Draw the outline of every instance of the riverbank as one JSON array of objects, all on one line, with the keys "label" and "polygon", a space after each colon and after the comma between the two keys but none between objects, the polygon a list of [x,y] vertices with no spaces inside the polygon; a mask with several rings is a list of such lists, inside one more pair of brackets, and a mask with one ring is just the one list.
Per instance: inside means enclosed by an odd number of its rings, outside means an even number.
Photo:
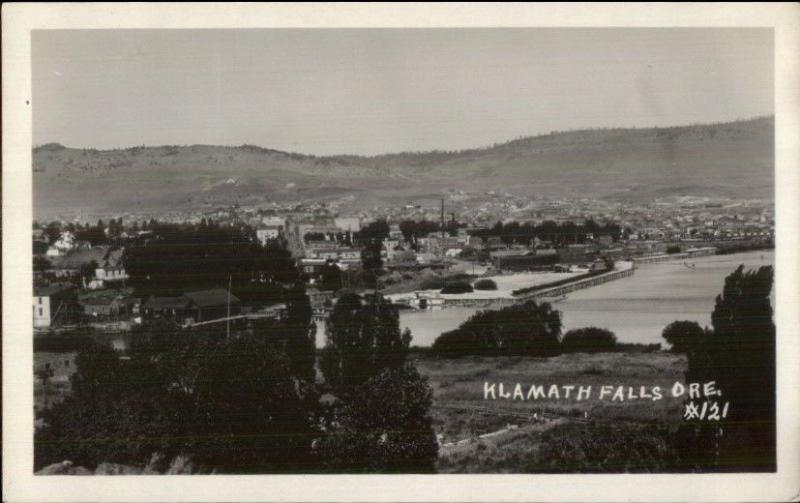
[{"label": "riverbank", "polygon": [[[750,269],[774,264],[774,251],[765,250],[738,254],[705,256],[693,259],[694,268],[688,268],[679,260],[639,265],[632,276],[572,292],[553,305],[562,313],[563,331],[591,326],[609,329],[615,333],[620,343],[654,344],[663,342],[661,332],[666,325],[677,320],[695,321],[702,326],[709,325],[716,296],[722,292],[725,278],[741,264]],[[441,333],[455,329],[479,309],[475,307],[453,307],[434,311],[416,311],[406,310],[400,313],[400,326],[411,330],[415,346],[430,346]]]}]

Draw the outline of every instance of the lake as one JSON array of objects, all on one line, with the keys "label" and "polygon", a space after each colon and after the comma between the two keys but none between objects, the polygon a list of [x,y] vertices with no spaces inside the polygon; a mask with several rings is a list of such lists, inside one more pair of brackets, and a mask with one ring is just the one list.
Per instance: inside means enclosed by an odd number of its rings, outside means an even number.
[{"label": "lake", "polygon": [[[685,266],[683,260],[637,265],[635,275],[569,294],[566,300],[557,303],[553,306],[561,311],[565,331],[590,326],[606,328],[616,333],[619,343],[662,343],[661,332],[666,325],[677,320],[696,321],[703,326],[710,325],[710,315],[714,307],[715,297],[722,291],[725,277],[741,264],[751,268],[774,264],[774,253],[771,249],[730,255],[719,255],[688,259],[688,263],[695,264],[694,270]],[[441,333],[455,328],[475,312],[476,308],[454,307],[435,311],[400,311],[400,326],[411,330],[413,338],[412,345],[430,346]]]}]

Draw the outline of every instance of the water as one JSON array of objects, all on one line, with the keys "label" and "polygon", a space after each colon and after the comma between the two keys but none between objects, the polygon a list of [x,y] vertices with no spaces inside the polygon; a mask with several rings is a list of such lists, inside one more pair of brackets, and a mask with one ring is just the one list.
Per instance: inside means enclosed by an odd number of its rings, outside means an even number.
[{"label": "water", "polygon": [[[722,291],[725,277],[741,264],[751,268],[774,264],[774,251],[766,250],[729,255],[713,256],[690,259],[686,262],[695,264],[695,270],[687,268],[683,260],[639,265],[634,275],[583,290],[570,293],[567,299],[554,305],[562,314],[564,330],[593,326],[609,329],[616,334],[619,342],[648,344],[664,342],[660,334],[666,325],[677,320],[697,321],[702,326],[709,325],[716,296]],[[456,307],[435,311],[400,311],[400,326],[410,328],[413,336],[413,345],[429,347],[442,332],[453,329],[472,315],[477,309]]]}]

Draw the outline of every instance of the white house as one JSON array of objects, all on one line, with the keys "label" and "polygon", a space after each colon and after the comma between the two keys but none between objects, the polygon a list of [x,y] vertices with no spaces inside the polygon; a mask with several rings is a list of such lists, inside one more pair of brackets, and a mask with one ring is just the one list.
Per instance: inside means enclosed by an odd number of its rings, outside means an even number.
[{"label": "white house", "polygon": [[69,305],[70,301],[70,289],[60,286],[51,286],[43,288],[35,288],[33,299],[33,324],[34,328],[46,328],[50,327],[56,316],[62,313],[64,316],[68,316]]},{"label": "white house", "polygon": [[126,280],[129,278],[123,266],[107,266],[105,267],[95,269],[95,275],[98,280],[105,281],[121,281]]},{"label": "white house", "polygon": [[57,249],[62,252],[67,252],[71,250],[76,247],[76,241],[75,237],[70,231],[65,231],[61,233],[59,239],[52,245]]},{"label": "white house", "polygon": [[259,227],[256,231],[256,236],[259,241],[262,245],[266,245],[268,241],[275,239],[281,236],[283,230],[283,226],[268,225],[264,225]]}]

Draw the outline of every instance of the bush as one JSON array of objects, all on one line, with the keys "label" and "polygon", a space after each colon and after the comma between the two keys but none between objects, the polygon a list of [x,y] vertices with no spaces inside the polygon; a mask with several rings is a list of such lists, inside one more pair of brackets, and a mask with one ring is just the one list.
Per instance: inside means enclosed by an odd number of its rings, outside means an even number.
[{"label": "bush", "polygon": [[456,281],[458,282],[448,283],[441,291],[442,294],[455,294],[472,293],[473,289],[471,285],[467,282],[463,281]]},{"label": "bush", "polygon": [[679,353],[687,353],[702,344],[704,339],[705,333],[698,323],[691,321],[676,321],[663,328],[662,336],[672,347],[672,352]]},{"label": "bush", "polygon": [[681,250],[680,246],[676,245],[672,245],[667,247],[666,252],[668,254],[676,254],[681,252]]},{"label": "bush", "polygon": [[444,282],[443,278],[436,276],[427,277],[422,280],[419,287],[420,290],[432,290],[434,289],[439,290],[444,286]]},{"label": "bush", "polygon": [[473,286],[475,290],[497,290],[497,286],[496,282],[490,279],[481,279],[476,282]]},{"label": "bush", "polygon": [[559,311],[552,310],[550,304],[544,303],[540,305],[533,300],[494,311],[479,311],[456,329],[442,334],[434,343],[432,350],[441,356],[452,357],[471,355],[508,355],[531,356],[554,356],[560,353],[559,337],[561,330],[561,317]]},{"label": "bush", "polygon": [[616,336],[611,331],[595,327],[590,327],[567,331],[561,342],[561,350],[565,353],[581,352],[588,353],[608,352],[616,350]]},{"label": "bush", "polygon": [[674,442],[674,433],[665,427],[657,425],[623,424],[598,424],[589,426],[574,424],[567,424],[557,426],[544,432],[539,443],[539,455],[536,464],[529,463],[525,468],[529,472],[564,473],[622,473],[663,472],[673,470],[676,464],[677,454]]}]

